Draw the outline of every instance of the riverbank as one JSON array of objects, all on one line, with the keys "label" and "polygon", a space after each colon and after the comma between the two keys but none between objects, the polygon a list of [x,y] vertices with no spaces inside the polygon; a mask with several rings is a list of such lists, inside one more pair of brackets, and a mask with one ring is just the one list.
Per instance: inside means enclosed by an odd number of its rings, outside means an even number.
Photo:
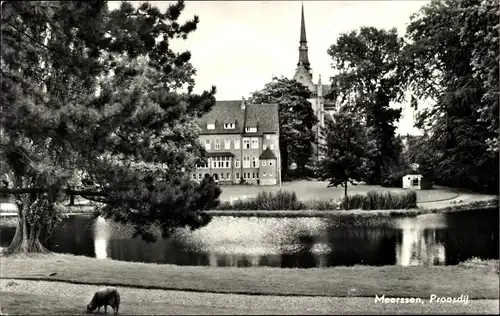
[{"label": "riverbank", "polygon": [[[389,210],[253,210],[249,211],[245,210],[215,210],[207,211],[210,215],[217,216],[248,217],[329,217],[355,216],[364,217],[381,217],[386,216],[395,217],[399,217],[403,216],[412,217],[424,214],[458,212],[473,209],[478,211],[487,209],[498,208],[498,197],[488,196],[482,197],[470,198],[465,200],[458,198],[446,201],[429,202],[424,205],[419,205],[419,208],[413,209]],[[90,215],[94,213],[95,208],[89,205],[77,206],[71,207],[71,211],[65,214],[66,216],[83,215]],[[0,221],[5,222],[10,218],[18,217],[16,212],[0,212]]]},{"label": "riverbank", "polygon": [[440,296],[459,296],[465,293],[472,299],[498,299],[499,293],[498,260],[480,261],[453,266],[414,266],[410,267],[392,266],[375,267],[365,266],[301,269],[288,269],[259,267],[239,268],[182,266],[105,260],[73,255],[55,254],[51,255],[40,255],[0,257],[2,267],[0,275],[2,279],[20,279],[40,281],[56,281],[77,284],[112,285],[120,287],[132,287],[149,289],[176,290],[199,292],[288,296],[372,297],[383,294],[393,297],[413,297],[428,298],[431,293]]}]

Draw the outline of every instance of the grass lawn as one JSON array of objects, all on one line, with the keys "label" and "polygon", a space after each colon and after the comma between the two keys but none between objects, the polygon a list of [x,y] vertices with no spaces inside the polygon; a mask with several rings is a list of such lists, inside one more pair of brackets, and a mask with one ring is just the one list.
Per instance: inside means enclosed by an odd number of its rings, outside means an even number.
[{"label": "grass lawn", "polygon": [[[189,314],[220,315],[235,315],[248,314],[287,315],[307,314],[311,315],[354,314],[378,314],[382,315],[399,314],[473,314],[477,313],[488,314],[498,313],[498,300],[487,300],[469,301],[467,305],[463,304],[433,304],[426,302],[422,304],[386,304],[374,303],[374,298],[365,298],[287,297],[254,296],[202,293],[193,293],[123,288],[119,288],[121,295],[120,315],[185,315]],[[8,287],[0,295],[3,312],[10,315],[31,314],[49,315],[60,314],[68,315],[83,314],[85,306],[97,286],[79,285],[49,282],[40,282],[28,284],[16,280],[17,285]],[[24,288],[15,290],[22,291],[22,293],[9,292],[13,288]],[[112,313],[109,308],[108,314]]]},{"label": "grass lawn", "polygon": [[[270,192],[274,192],[280,190],[295,191],[299,200],[304,201],[315,199],[325,200],[332,199],[338,199],[344,197],[344,188],[340,187],[327,187],[328,182],[318,181],[295,181],[291,182],[283,182],[282,186],[266,186],[244,185],[221,185],[222,191],[221,198],[222,201],[229,201],[233,198],[236,198],[244,196],[249,197],[255,197],[258,193],[263,191]],[[429,190],[417,190],[417,203],[441,200],[452,199],[458,196],[458,193],[452,191],[446,188],[437,188]],[[387,188],[379,186],[360,184],[356,186],[348,186],[348,195],[361,194],[365,194],[369,191],[402,193],[407,191],[400,188]]]},{"label": "grass lawn", "polygon": [[[180,290],[221,293],[348,297],[346,296],[372,297],[383,294],[396,297],[415,297],[428,298],[432,293],[441,296],[459,296],[466,293],[472,299],[499,299],[499,289],[498,260],[455,266],[426,266],[404,267],[394,266],[374,267],[366,266],[300,269],[258,268],[197,267],[187,266],[163,265],[102,260],[79,256],[58,255],[42,255],[1,257],[1,278],[65,281],[66,282],[88,284],[106,284],[154,289]],[[55,276],[48,275],[57,272]]]}]

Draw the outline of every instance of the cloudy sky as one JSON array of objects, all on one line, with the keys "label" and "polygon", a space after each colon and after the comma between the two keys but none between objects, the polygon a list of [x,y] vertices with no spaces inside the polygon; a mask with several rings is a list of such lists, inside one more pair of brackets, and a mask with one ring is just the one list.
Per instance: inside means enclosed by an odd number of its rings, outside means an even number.
[{"label": "cloudy sky", "polygon": [[[217,88],[217,100],[231,100],[245,98],[253,91],[263,88],[265,83],[270,81],[273,75],[289,77],[293,77],[298,59],[298,51],[300,28],[301,1],[187,1],[185,10],[179,19],[186,20],[197,14],[201,20],[197,30],[185,41],[180,40],[171,46],[178,51],[190,50],[192,54],[192,62],[197,71],[195,93],[208,89],[214,84]],[[303,1],[310,62],[313,72],[313,82],[317,81],[319,74],[325,84],[332,75],[331,60],[326,50],[335,42],[339,34],[357,29],[362,26],[371,26],[388,29],[396,26],[400,35],[403,36],[410,16],[429,1],[390,0],[392,1]],[[403,118],[398,125],[398,132],[414,134],[419,133],[413,126],[413,114],[405,104],[400,104],[404,107]],[[155,5],[162,9],[168,7],[169,1],[154,1]],[[120,2],[112,2],[110,8],[119,7]]]}]

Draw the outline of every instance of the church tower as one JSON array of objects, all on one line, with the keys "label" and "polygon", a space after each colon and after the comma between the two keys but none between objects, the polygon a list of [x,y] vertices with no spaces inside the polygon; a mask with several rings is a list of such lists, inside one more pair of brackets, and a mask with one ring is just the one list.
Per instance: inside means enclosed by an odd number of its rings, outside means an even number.
[{"label": "church tower", "polygon": [[[321,76],[319,76],[317,84],[313,83],[312,71],[308,56],[308,50],[306,34],[304,11],[304,7],[302,2],[301,13],[300,38],[299,45],[299,58],[293,79],[301,83],[308,88],[311,94],[310,98],[308,100],[311,104],[311,106],[318,120],[318,124],[315,129],[316,131],[316,141],[321,144],[325,142],[321,136],[320,129],[325,126],[325,102],[324,97],[330,90],[330,85],[323,85],[321,81]],[[320,154],[317,146],[313,144],[314,155],[319,158]]]},{"label": "church tower", "polygon": [[301,22],[300,30],[299,53],[299,58],[296,70],[293,79],[299,82],[308,87],[311,92],[315,90],[314,85],[312,81],[312,71],[309,60],[308,55],[308,50],[305,25],[304,10],[303,4],[302,3]]}]

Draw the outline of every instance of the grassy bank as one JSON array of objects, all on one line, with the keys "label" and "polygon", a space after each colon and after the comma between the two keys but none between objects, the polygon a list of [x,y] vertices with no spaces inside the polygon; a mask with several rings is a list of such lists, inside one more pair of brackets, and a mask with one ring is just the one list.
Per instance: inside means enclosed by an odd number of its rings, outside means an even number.
[{"label": "grassy bank", "polygon": [[282,218],[305,217],[327,217],[331,218],[348,216],[349,217],[413,217],[424,214],[444,213],[448,213],[472,210],[478,211],[487,210],[498,209],[498,200],[490,200],[486,201],[482,201],[461,205],[453,205],[449,207],[437,208],[422,208],[391,210],[306,210],[218,210],[208,211],[211,215],[216,216],[247,217],[267,217]]},{"label": "grassy bank", "polygon": [[350,296],[373,297],[382,293],[387,296],[428,298],[431,293],[440,296],[459,296],[464,293],[468,294],[470,299],[498,299],[499,289],[498,260],[473,262],[456,266],[406,267],[392,266],[376,267],[364,266],[304,269],[197,267],[124,262],[109,260],[101,260],[78,256],[53,254],[55,255],[41,255],[6,257],[1,257],[1,278],[60,281],[81,284],[106,284],[124,287],[135,287],[151,289],[181,290],[202,292],[253,294],[346,297]]},{"label": "grassy bank", "polygon": [[[316,297],[282,297],[233,295],[229,294],[193,293],[150,290],[130,288],[119,288],[122,300],[119,315],[244,315],[313,315],[374,314],[383,315],[406,314],[414,315],[461,314],[493,314],[498,313],[499,304],[498,300],[470,300],[465,304],[442,304],[430,303],[426,300],[423,304],[387,304],[375,303],[373,298],[346,297],[342,298]],[[2,303],[2,311],[11,315],[31,315],[35,314],[48,315],[68,315],[83,314],[85,307],[92,293],[96,290],[96,286],[67,284],[54,282],[33,282],[16,280],[14,285],[10,286],[0,293],[0,299]]]},{"label": "grassy bank", "polygon": [[[390,210],[315,210],[314,209],[296,210],[216,210],[208,211],[208,213],[214,216],[249,217],[269,217],[282,218],[305,217],[341,217],[345,216],[364,217],[399,217],[403,216],[412,217],[424,214],[456,212],[470,210],[476,210],[478,211],[495,209],[499,207],[498,199],[490,199],[492,200],[477,201],[468,203],[452,205],[448,207],[434,208],[421,208]],[[85,214],[91,215],[95,210],[90,207],[84,208],[71,208],[67,216]],[[0,224],[6,226],[14,226],[18,223],[14,216],[0,216]]]}]

